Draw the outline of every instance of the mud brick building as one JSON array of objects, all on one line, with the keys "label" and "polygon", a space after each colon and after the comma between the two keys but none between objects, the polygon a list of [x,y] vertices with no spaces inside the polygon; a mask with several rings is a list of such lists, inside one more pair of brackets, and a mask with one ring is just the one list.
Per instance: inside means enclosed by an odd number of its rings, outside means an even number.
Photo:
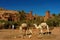
[{"label": "mud brick building", "polygon": [[10,10],[6,10],[2,9],[1,11],[0,9],[0,20],[12,21],[18,21],[19,19],[17,15],[19,13],[16,11]]},{"label": "mud brick building", "polygon": [[50,12],[51,11],[46,11],[45,18],[44,16],[44,21],[46,21],[51,17]]},{"label": "mud brick building", "polygon": [[[6,10],[2,8],[0,8],[0,20],[13,21],[20,21],[19,16],[16,16],[20,14],[18,13],[20,12],[11,10]],[[32,13],[32,11],[30,11],[30,12],[26,14],[26,21],[31,20],[33,20],[35,18]],[[46,11],[45,18],[44,16],[44,21],[47,21],[48,18],[49,20],[50,16],[50,11]]]},{"label": "mud brick building", "polygon": [[32,11],[31,11],[27,14],[26,15],[26,20],[30,20],[34,19],[34,17],[32,13]]}]

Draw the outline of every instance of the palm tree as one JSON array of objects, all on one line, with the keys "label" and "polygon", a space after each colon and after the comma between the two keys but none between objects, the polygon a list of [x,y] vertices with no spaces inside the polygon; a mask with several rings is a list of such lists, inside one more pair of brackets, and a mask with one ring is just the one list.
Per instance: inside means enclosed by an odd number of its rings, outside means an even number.
[{"label": "palm tree", "polygon": [[20,22],[22,22],[26,21],[26,13],[23,9],[22,11],[19,11],[19,16],[20,14],[19,19],[20,17]]},{"label": "palm tree", "polygon": [[57,15],[60,16],[60,13]]},{"label": "palm tree", "polygon": [[4,26],[6,21],[4,20],[0,20],[0,29],[6,27]]},{"label": "palm tree", "polygon": [[54,13],[51,15],[55,17],[57,15]]}]

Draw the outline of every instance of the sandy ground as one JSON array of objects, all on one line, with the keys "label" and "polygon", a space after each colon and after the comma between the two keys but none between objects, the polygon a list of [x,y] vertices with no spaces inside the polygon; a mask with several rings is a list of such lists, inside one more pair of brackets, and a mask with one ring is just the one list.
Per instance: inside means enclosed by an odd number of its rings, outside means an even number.
[{"label": "sandy ground", "polygon": [[31,38],[27,38],[29,37],[27,36],[24,38],[21,37],[20,35],[21,35],[18,29],[13,30],[11,29],[1,29],[0,32],[0,40],[60,40],[60,27],[56,27],[50,32],[53,32],[49,35],[38,35],[38,30],[37,29],[33,29],[33,34]]}]

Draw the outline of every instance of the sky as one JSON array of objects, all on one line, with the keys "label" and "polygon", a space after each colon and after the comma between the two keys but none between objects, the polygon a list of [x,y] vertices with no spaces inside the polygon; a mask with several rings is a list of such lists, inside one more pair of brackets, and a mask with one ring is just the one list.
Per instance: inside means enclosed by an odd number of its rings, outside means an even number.
[{"label": "sky", "polygon": [[27,13],[29,13],[31,10],[33,13],[34,14],[38,14],[36,15],[44,16],[46,11],[48,11],[49,10],[51,14],[55,13],[56,14],[60,13],[60,0],[0,0],[0,7],[4,8],[8,10],[19,10],[19,11],[23,10]]}]

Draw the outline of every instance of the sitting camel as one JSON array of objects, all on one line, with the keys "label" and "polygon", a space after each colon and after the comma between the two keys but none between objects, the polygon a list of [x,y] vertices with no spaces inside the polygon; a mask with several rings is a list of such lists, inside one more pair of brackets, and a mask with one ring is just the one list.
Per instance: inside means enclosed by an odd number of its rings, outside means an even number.
[{"label": "sitting camel", "polygon": [[37,29],[40,29],[41,34],[44,34],[43,30],[46,29],[48,30],[46,31],[49,35],[49,28],[47,24],[46,23],[42,23],[37,26],[36,24],[32,24],[35,25],[36,30]]},{"label": "sitting camel", "polygon": [[29,31],[29,38],[31,38],[32,34],[32,30],[27,27],[29,26],[25,23],[22,23],[19,30],[20,30],[20,31],[23,35],[22,34],[23,37],[27,35]]}]

